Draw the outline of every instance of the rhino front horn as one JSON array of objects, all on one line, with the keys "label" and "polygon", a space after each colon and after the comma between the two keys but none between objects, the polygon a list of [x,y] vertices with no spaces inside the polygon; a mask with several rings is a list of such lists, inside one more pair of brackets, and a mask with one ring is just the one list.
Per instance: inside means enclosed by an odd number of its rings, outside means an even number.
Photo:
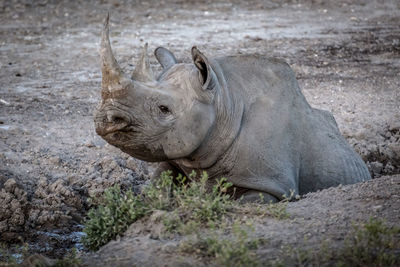
[{"label": "rhino front horn", "polygon": [[135,69],[132,74],[132,79],[135,80],[143,82],[154,81],[155,79],[153,72],[150,65],[149,59],[147,54],[148,44],[149,43],[146,43],[143,48],[143,50],[140,58],[138,63],[135,68]]},{"label": "rhino front horn", "polygon": [[110,84],[116,83],[120,79],[123,74],[122,70],[118,64],[113,54],[110,43],[109,34],[109,13],[105,20],[102,35],[100,52],[102,63],[102,91],[109,91]]}]

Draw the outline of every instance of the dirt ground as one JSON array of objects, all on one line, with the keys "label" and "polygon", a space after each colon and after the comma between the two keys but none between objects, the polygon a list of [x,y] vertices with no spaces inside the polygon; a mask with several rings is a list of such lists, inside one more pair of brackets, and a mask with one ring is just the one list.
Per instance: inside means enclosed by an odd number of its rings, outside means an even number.
[{"label": "dirt ground", "polygon": [[[0,240],[12,245],[22,241],[30,243],[31,251],[58,258],[74,245],[80,248],[81,222],[88,206],[87,198],[98,194],[115,183],[138,190],[148,177],[148,164],[131,158],[107,144],[95,134],[93,122],[93,112],[100,98],[101,71],[98,53],[102,23],[106,13],[110,11],[112,45],[121,66],[127,71],[132,71],[143,43],[148,42],[150,50],[162,45],[174,52],[178,59],[189,62],[191,46],[196,45],[209,57],[250,53],[261,54],[285,59],[294,69],[303,92],[312,106],[332,111],[344,136],[367,163],[374,178],[400,173],[400,4],[397,0],[345,1],[260,1],[161,1],[4,1],[0,3]],[[348,209],[338,209],[342,216],[349,213],[358,220],[366,220],[371,216],[387,219],[390,224],[397,224],[400,217],[398,175],[350,187],[362,197],[363,206],[350,204]],[[336,208],[335,200],[345,195],[339,188],[317,192],[318,200],[322,203],[317,214],[310,208],[316,200],[313,195],[291,205],[291,211],[306,218],[321,216],[320,220],[325,222]],[[374,214],[364,211],[373,208],[383,185],[390,186],[389,180],[397,185],[390,193],[392,206],[374,210]],[[303,227],[281,225],[279,231],[294,233],[294,245],[302,239],[306,228],[313,226],[311,218]],[[273,233],[278,229],[264,225],[261,230],[263,234]],[[272,244],[280,244],[281,235],[271,234]],[[320,232],[311,232],[317,245]],[[161,70],[152,56],[151,62],[155,70]],[[342,224],[337,232],[342,235]]]}]

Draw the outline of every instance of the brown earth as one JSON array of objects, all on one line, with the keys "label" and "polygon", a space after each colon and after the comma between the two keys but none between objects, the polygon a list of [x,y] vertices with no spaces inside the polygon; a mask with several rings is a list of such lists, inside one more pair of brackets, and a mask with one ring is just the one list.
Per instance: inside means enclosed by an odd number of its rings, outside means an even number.
[{"label": "brown earth", "polygon": [[[400,4],[397,0],[387,1],[267,1],[256,0],[243,2],[191,1],[0,1],[0,239],[12,246],[22,239],[30,244],[32,252],[39,252],[52,257],[59,257],[79,241],[82,218],[88,208],[87,197],[96,195],[117,182],[137,191],[148,177],[147,164],[130,158],[104,142],[95,134],[92,115],[100,96],[101,75],[98,52],[102,22],[108,10],[111,15],[111,36],[114,50],[121,65],[127,71],[132,71],[141,46],[148,41],[150,50],[160,46],[168,47],[183,61],[190,61],[190,47],[195,44],[209,57],[235,54],[254,53],[283,58],[293,67],[305,96],[312,106],[328,110],[333,113],[343,134],[367,163],[374,178],[400,173]],[[379,199],[380,192],[372,191],[394,178],[387,178],[350,188],[366,198],[361,201],[372,208],[375,204],[373,194]],[[335,188],[318,192],[318,202],[326,203],[318,213],[325,216],[337,208],[334,200],[344,195]],[[291,204],[293,214],[302,213],[303,218],[314,218],[314,210],[305,208],[317,201],[312,195],[299,202]],[[393,199],[393,205],[386,209],[377,209],[373,216],[385,218],[392,224],[399,223],[398,200]],[[358,220],[367,220],[371,215],[350,199],[348,209],[340,209],[342,216],[349,214]],[[279,228],[280,232],[294,231],[296,236],[302,235],[307,227],[312,227],[312,221],[305,220],[305,229],[295,225]],[[271,234],[272,244],[280,244],[283,236]],[[267,226],[260,230],[260,236],[278,230]],[[341,220],[337,220],[338,234],[342,236]],[[394,186],[391,197],[398,196],[399,188]],[[316,241],[321,238],[318,232],[310,232]],[[150,63],[160,71],[153,56]]]}]

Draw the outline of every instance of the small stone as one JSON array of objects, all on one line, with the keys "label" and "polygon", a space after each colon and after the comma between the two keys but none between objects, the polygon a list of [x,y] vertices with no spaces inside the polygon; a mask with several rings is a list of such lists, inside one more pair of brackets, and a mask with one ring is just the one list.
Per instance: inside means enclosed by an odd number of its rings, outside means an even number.
[{"label": "small stone", "polygon": [[11,218],[10,219],[11,224],[15,225],[19,225],[20,226],[24,225],[25,221],[25,217],[21,209],[22,208],[17,208],[19,209],[15,210]]},{"label": "small stone", "polygon": [[6,232],[8,229],[8,225],[7,220],[2,220],[4,221],[0,221],[0,233]]},{"label": "small stone", "polygon": [[383,164],[379,162],[371,162],[370,165],[372,170],[374,174],[379,174],[381,173],[383,168]]},{"label": "small stone", "polygon": [[389,131],[393,132],[398,131],[400,131],[400,121],[396,120],[394,120],[390,122],[389,125]]},{"label": "small stone", "polygon": [[10,193],[14,193],[14,191],[17,186],[17,184],[15,180],[13,179],[8,179],[4,184],[4,188],[6,191]]},{"label": "small stone", "polygon": [[382,205],[375,205],[377,206],[373,206],[372,208],[375,212],[379,212],[380,211],[384,208],[383,207]]},{"label": "small stone", "polygon": [[173,243],[173,242],[169,242],[165,244],[161,249],[163,252],[168,253],[172,253],[176,252],[177,249],[176,244]]},{"label": "small stone", "polygon": [[61,159],[59,157],[55,156],[50,158],[49,159],[49,163],[50,163],[57,166],[61,164]]},{"label": "small stone", "polygon": [[84,146],[89,147],[87,148],[92,148],[96,146],[92,141],[89,141],[85,143]]},{"label": "small stone", "polygon": [[17,199],[13,199],[10,204],[11,208],[11,211],[12,209],[15,213],[15,209],[16,210],[20,208],[20,204],[18,200]]},{"label": "small stone", "polygon": [[138,168],[138,164],[136,160],[130,157],[126,160],[126,167],[134,171],[136,171]]}]

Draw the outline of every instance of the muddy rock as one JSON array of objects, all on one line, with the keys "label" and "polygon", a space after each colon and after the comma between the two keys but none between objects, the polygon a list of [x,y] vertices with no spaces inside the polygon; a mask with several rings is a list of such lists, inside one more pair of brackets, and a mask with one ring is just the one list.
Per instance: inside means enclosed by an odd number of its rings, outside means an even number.
[{"label": "muddy rock", "polygon": [[397,123],[390,123],[380,128],[372,125],[370,130],[364,129],[352,134],[348,133],[345,136],[354,148],[362,157],[364,161],[366,161],[373,178],[377,178],[383,175],[400,172],[400,132]]},{"label": "muddy rock", "polygon": [[8,179],[4,184],[3,188],[0,192],[0,235],[6,242],[8,237],[13,236],[12,232],[13,233],[20,232],[24,230],[26,219],[26,213],[28,209],[27,194],[16,182],[14,179]]},{"label": "muddy rock", "polygon": [[368,164],[370,170],[375,178],[380,177],[383,169],[383,164],[379,162],[372,162]]},{"label": "muddy rock", "polygon": [[81,219],[84,205],[80,195],[78,195],[64,180],[59,179],[52,183],[49,183],[46,178],[41,178],[38,183],[31,205],[28,221],[30,226],[35,228],[48,227],[61,227],[66,226],[78,221]]},{"label": "muddy rock", "polygon": [[148,177],[147,164],[145,163],[123,154],[122,152],[116,151],[118,155],[107,156],[92,162],[88,168],[84,168],[80,173],[88,173],[87,179],[84,181],[77,181],[76,178],[72,179],[74,184],[81,187],[87,191],[87,195],[92,198],[98,196],[104,192],[104,190],[118,183],[123,188],[127,189],[129,188],[136,192],[140,192],[140,187]]},{"label": "muddy rock", "polygon": [[23,267],[33,267],[37,266],[46,267],[54,266],[57,262],[56,260],[52,260],[42,255],[38,254],[33,254],[24,260],[21,265]]}]

